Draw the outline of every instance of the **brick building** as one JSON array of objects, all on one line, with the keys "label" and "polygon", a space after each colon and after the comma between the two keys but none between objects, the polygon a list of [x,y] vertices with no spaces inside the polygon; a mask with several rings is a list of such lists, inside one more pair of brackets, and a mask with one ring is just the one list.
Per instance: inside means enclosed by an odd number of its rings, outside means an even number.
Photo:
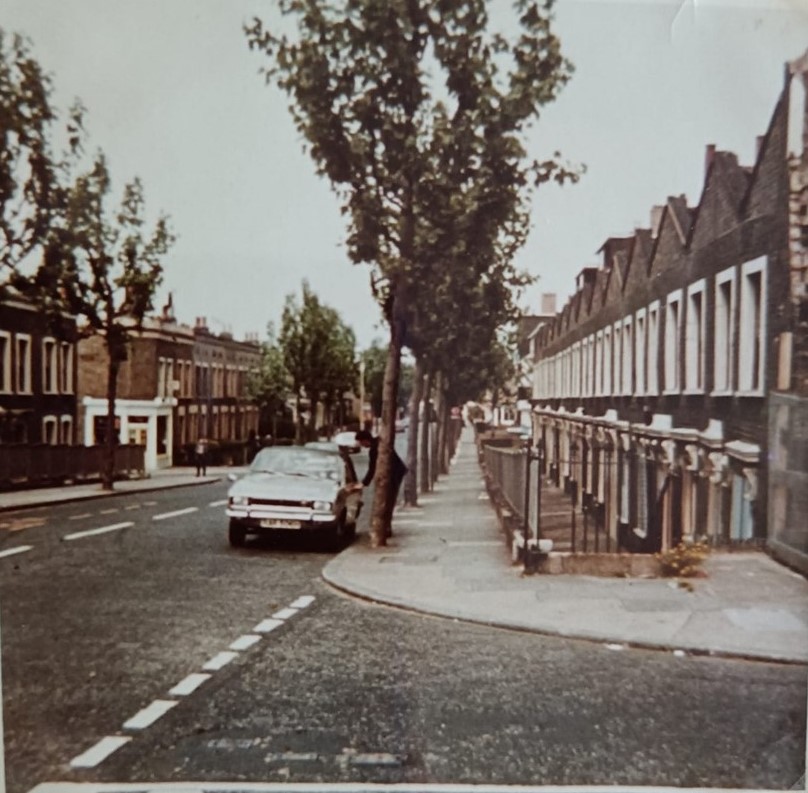
[{"label": "brick building", "polygon": [[0,304],[0,443],[54,444],[72,444],[76,442],[77,383],[76,324],[72,318],[64,317],[50,323],[38,309],[26,300],[12,294]]},{"label": "brick building", "polygon": [[[121,443],[134,443],[146,446],[146,470],[152,470],[191,462],[190,451],[198,438],[204,436],[211,440],[214,453],[221,447],[241,449],[250,432],[258,429],[258,409],[248,398],[246,388],[248,372],[260,365],[260,345],[258,340],[236,341],[227,333],[217,335],[209,331],[203,318],[197,319],[195,327],[177,323],[169,302],[160,317],[145,317],[141,330],[133,333],[128,359],[120,368],[116,401],[116,430]],[[107,408],[107,358],[103,338],[97,336],[82,340],[79,347],[81,412],[81,436],[85,444],[102,443],[105,435]]]},{"label": "brick building", "polygon": [[742,166],[735,155],[707,146],[703,189],[697,205],[689,207],[684,196],[674,196],[652,210],[649,226],[603,243],[599,267],[585,267],[577,277],[575,293],[553,320],[539,328],[533,339],[533,436],[542,443],[547,474],[579,496],[581,504],[624,550],[650,551],[669,547],[683,538],[704,538],[715,544],[762,543],[767,535],[769,429],[767,418],[771,390],[783,377],[783,364],[796,320],[791,305],[789,241],[789,136],[791,71],[751,167]]}]

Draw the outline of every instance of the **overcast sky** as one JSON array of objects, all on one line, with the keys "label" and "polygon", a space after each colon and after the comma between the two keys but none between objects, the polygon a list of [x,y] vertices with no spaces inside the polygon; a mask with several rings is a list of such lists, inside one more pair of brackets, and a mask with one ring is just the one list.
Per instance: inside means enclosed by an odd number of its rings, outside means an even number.
[{"label": "overcast sky", "polygon": [[[284,296],[299,289],[302,278],[355,329],[361,347],[384,335],[369,289],[367,268],[350,264],[341,244],[345,228],[329,186],[317,178],[290,119],[285,98],[257,75],[262,58],[248,49],[241,25],[256,15],[268,21],[273,16],[273,0],[0,0],[0,27],[30,36],[35,56],[54,79],[56,105],[65,109],[76,96],[86,105],[92,146],[103,148],[119,185],[137,175],[144,181],[148,209],[168,212],[179,239],[167,258],[160,302],[172,291],[178,320],[192,324],[196,316],[206,316],[212,330],[264,334],[268,321],[279,322]],[[558,0],[555,29],[577,71],[557,102],[545,110],[530,139],[533,153],[546,156],[559,149],[568,160],[587,164],[587,173],[576,186],[544,186],[534,201],[532,234],[517,263],[541,278],[525,297],[526,308],[537,311],[540,292],[557,292],[560,304],[569,296],[580,268],[598,263],[597,250],[608,235],[629,235],[635,227],[648,225],[651,206],[681,192],[695,205],[702,187],[705,145],[737,152],[743,165],[753,162],[756,136],[764,133],[783,83],[783,67],[808,47],[808,4],[803,0],[686,0],[682,3]]]}]

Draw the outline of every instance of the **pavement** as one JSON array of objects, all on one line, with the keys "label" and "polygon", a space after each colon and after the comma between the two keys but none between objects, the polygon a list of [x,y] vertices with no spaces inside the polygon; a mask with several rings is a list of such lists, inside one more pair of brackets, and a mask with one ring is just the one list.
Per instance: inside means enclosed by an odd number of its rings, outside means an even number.
[{"label": "pavement", "polygon": [[[486,491],[471,430],[465,430],[448,476],[442,477],[433,491],[419,497],[419,507],[399,507],[394,515],[393,534],[384,548],[372,548],[365,534],[326,565],[322,577],[334,587],[364,599],[422,613],[506,628],[601,642],[617,652],[632,647],[654,648],[684,656],[697,654],[791,663],[808,664],[808,580],[759,551],[711,552],[704,565],[706,577],[680,581],[662,578],[535,574],[526,576],[522,565],[516,563]],[[0,510],[29,508],[110,495],[96,483],[0,493]],[[114,493],[122,494],[209,483],[244,469],[212,466],[204,477],[196,477],[192,468],[163,469],[146,478],[116,482]]]}]

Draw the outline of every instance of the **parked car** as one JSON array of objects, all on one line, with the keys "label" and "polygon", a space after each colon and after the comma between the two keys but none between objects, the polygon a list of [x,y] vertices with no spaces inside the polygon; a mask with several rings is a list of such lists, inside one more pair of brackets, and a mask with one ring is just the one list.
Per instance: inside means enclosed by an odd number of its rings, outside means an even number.
[{"label": "parked car", "polygon": [[312,531],[326,538],[332,547],[338,547],[355,537],[357,519],[362,505],[362,488],[349,455],[338,447],[334,450],[300,447],[269,447],[259,451],[244,476],[236,480],[228,492],[229,542],[234,547],[242,546],[248,534]]}]

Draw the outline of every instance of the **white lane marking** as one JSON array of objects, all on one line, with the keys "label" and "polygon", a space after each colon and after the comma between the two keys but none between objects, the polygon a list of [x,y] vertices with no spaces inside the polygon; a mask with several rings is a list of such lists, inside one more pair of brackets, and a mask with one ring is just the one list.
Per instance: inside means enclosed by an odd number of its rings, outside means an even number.
[{"label": "white lane marking", "polygon": [[267,618],[253,628],[253,633],[268,633],[274,630],[284,624],[283,620]]},{"label": "white lane marking", "polygon": [[5,557],[14,555],[32,550],[33,546],[29,545],[19,546],[10,548],[1,552],[0,553],[0,557]]},{"label": "white lane marking", "polygon": [[123,508],[126,510],[131,510],[140,509],[142,505],[138,504],[134,504],[132,505],[128,505]]},{"label": "white lane marking", "polygon": [[118,508],[112,508],[104,510],[100,510],[100,514],[111,514],[119,511]]},{"label": "white lane marking", "polygon": [[152,506],[157,505],[158,502],[154,501],[145,501],[143,502],[145,506]]},{"label": "white lane marking", "polygon": [[237,657],[237,652],[232,652],[224,651],[219,653],[207,662],[206,662],[202,668],[209,671],[217,671]]},{"label": "white lane marking", "polygon": [[178,516],[192,513],[197,511],[199,507],[190,507],[182,509],[156,515],[151,518],[156,521],[163,520]]},{"label": "white lane marking", "polygon": [[217,507],[222,506],[227,504],[227,499],[223,499],[221,500],[213,501],[208,504],[209,507]]},{"label": "white lane marking", "polygon": [[284,608],[273,614],[272,617],[273,619],[284,620],[288,619],[298,613],[298,610],[295,608]]},{"label": "white lane marking", "polygon": [[229,647],[230,650],[240,651],[245,650],[251,647],[255,644],[260,641],[261,637],[257,635],[248,634],[240,637],[231,643]]},{"label": "white lane marking", "polygon": [[92,513],[82,513],[84,514],[72,515],[74,516],[69,516],[68,520],[76,520],[88,518],[92,516]]},{"label": "white lane marking", "polygon": [[94,529],[77,532],[66,535],[64,535],[62,539],[68,541],[79,539],[85,537],[97,535],[119,530],[130,527],[134,525],[132,522],[124,522]]},{"label": "white lane marking", "polygon": [[314,602],[315,598],[314,596],[305,595],[300,597],[291,604],[290,605],[291,608],[300,609],[306,608]]},{"label": "white lane marking", "polygon": [[172,688],[168,693],[173,696],[185,696],[193,692],[203,683],[211,677],[211,675],[202,673],[195,673],[189,675],[183,680]]},{"label": "white lane marking", "polygon": [[152,724],[177,704],[175,701],[163,700],[156,700],[148,706],[137,713],[123,724],[123,729],[144,729]]},{"label": "white lane marking", "polygon": [[625,645],[621,644],[613,643],[608,643],[605,645],[607,649],[615,651],[621,651],[625,649]]},{"label": "white lane marking", "polygon": [[70,761],[70,766],[78,768],[91,768],[96,766],[111,754],[126,743],[131,740],[131,736],[107,736],[83,753],[77,756]]}]

